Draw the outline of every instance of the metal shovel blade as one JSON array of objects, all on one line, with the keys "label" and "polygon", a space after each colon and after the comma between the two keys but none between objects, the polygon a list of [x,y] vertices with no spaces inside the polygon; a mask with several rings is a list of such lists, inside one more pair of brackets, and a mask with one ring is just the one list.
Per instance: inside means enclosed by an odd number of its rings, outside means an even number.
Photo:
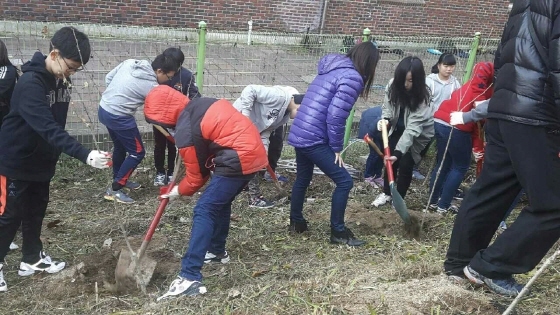
[{"label": "metal shovel blade", "polygon": [[411,222],[410,215],[407,209],[407,207],[404,200],[397,190],[396,186],[394,182],[390,182],[390,187],[393,205],[396,211],[402,219],[406,224],[410,224]]},{"label": "metal shovel blade", "polygon": [[120,254],[115,271],[115,276],[118,292],[126,292],[131,289],[141,288],[143,292],[149,283],[153,275],[157,262],[146,255],[144,255],[138,259],[132,256],[131,252],[127,249],[123,249]]}]

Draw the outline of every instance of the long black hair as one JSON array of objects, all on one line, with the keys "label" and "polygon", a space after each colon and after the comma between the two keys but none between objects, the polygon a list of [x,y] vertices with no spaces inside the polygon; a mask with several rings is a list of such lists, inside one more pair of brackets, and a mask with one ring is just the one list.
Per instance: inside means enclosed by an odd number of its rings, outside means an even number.
[{"label": "long black hair", "polygon": [[437,67],[441,64],[446,65],[456,65],[456,59],[454,55],[450,53],[444,53],[440,55],[440,56],[437,63],[432,67],[431,72],[432,73],[436,74],[439,73],[439,68]]},{"label": "long black hair", "polygon": [[[388,91],[389,102],[394,106],[400,106],[408,108],[412,111],[416,111],[422,103],[429,104],[430,98],[430,93],[425,83],[425,70],[422,62],[418,57],[410,56],[404,58],[397,66],[394,73],[394,79]],[[405,86],[406,76],[410,72],[412,76],[412,87],[410,91],[406,90]]]},{"label": "long black hair", "polygon": [[0,42],[0,66],[5,66],[12,65],[11,61],[9,60],[7,48],[5,44],[1,39]]},{"label": "long black hair", "polygon": [[367,41],[359,44],[350,49],[346,55],[348,57],[351,59],[356,70],[363,77],[364,81],[364,88],[360,95],[366,99],[367,99],[374,79],[376,67],[380,58],[379,50],[376,45],[372,42]]}]

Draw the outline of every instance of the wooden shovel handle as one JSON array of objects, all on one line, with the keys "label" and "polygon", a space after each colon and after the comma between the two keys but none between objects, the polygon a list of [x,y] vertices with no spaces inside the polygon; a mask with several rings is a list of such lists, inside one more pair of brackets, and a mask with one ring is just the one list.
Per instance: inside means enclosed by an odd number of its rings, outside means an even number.
[{"label": "wooden shovel handle", "polygon": [[[388,136],[387,125],[386,120],[382,120],[381,126],[382,128],[382,136],[384,148],[385,156],[387,158],[391,156],[391,154],[389,146]],[[394,181],[394,176],[393,171],[392,164],[390,160],[386,160],[385,162],[386,166],[386,170],[388,178],[389,183],[395,182]]]}]

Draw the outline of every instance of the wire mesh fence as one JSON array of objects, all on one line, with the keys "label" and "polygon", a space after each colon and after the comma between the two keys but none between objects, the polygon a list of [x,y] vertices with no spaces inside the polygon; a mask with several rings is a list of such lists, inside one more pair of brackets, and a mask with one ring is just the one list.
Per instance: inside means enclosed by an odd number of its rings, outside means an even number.
[{"label": "wire mesh fence", "polygon": [[[329,53],[344,53],[357,42],[362,40],[362,34],[302,34],[251,32],[244,30],[234,32],[215,31],[209,26],[206,38],[203,96],[235,100],[247,84],[290,85],[304,93],[317,72],[317,63],[322,56]],[[105,75],[122,61],[132,58],[152,60],[166,48],[173,46],[182,48],[186,58],[184,66],[195,72],[197,60],[197,45],[199,38],[199,30],[191,28],[180,29],[84,24],[72,24],[89,35],[92,47],[92,55],[84,70],[72,76],[72,100],[66,129],[81,142],[92,147],[96,145],[101,149],[109,150],[111,145],[104,126],[98,122],[97,111],[101,94],[105,88]],[[368,100],[360,99],[356,105],[356,126],[362,112],[367,108],[382,104],[385,86],[393,74],[395,67],[402,58],[409,55],[415,55],[423,61],[427,74],[439,57],[436,51],[454,53],[457,57],[456,75],[459,79],[463,76],[473,38],[451,38],[426,36],[402,37],[376,36],[372,34],[370,39],[376,42],[381,52],[381,59],[378,65],[374,84]],[[11,59],[20,64],[30,59],[35,51],[48,52],[50,38],[54,32],[66,24],[52,23],[0,21],[0,37],[6,44]],[[485,38],[483,33],[476,61],[492,61],[499,40]],[[145,122],[141,108],[136,115],[138,125],[148,146],[152,141],[151,127]]]}]

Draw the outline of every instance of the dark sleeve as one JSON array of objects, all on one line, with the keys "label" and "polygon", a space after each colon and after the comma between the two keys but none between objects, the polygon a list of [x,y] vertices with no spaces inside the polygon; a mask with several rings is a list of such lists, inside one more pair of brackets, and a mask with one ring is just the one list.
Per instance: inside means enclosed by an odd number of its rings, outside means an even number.
[{"label": "dark sleeve", "polygon": [[11,97],[16,81],[17,69],[13,66],[8,66],[4,67],[0,67],[0,99],[9,100]]},{"label": "dark sleeve", "polygon": [[196,83],[195,77],[192,72],[187,69],[183,67],[181,70],[181,77],[183,85],[182,89],[183,89],[182,93],[190,98],[191,100],[202,96],[199,91],[197,86]]},{"label": "dark sleeve", "polygon": [[198,98],[202,96],[200,93],[196,84],[194,75],[191,72],[188,89],[188,94],[187,96],[191,99],[193,99]]},{"label": "dark sleeve", "polygon": [[560,106],[560,1],[556,1],[554,8],[553,23],[551,35],[549,45],[549,55],[550,75],[552,86],[554,90],[555,102],[557,106]]},{"label": "dark sleeve", "polygon": [[37,133],[46,141],[51,145],[61,151],[85,163],[90,150],[81,145],[78,141],[68,134],[68,132],[58,123],[55,120],[49,104],[43,92],[39,92],[45,90],[41,83],[37,80],[32,79],[26,82],[22,82],[22,86],[18,84],[18,88],[24,89],[24,91],[38,91],[35,93],[20,93],[20,97],[18,107],[20,115],[29,125]]}]

